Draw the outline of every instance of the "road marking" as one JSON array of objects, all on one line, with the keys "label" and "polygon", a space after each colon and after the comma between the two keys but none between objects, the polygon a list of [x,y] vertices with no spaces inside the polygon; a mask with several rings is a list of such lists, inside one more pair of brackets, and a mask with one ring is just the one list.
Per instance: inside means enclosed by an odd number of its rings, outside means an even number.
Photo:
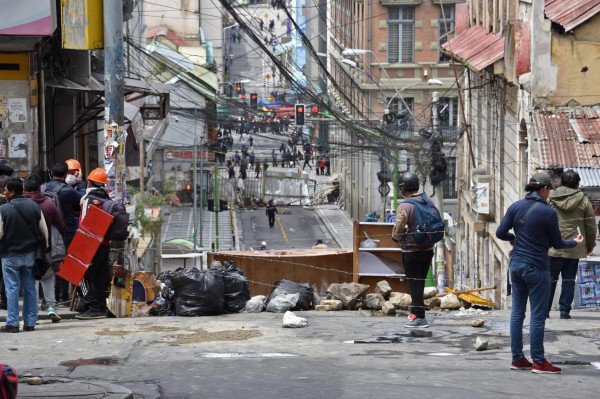
[{"label": "road marking", "polygon": [[281,219],[277,219],[278,224],[284,240],[286,244],[286,245],[290,245],[288,239],[287,234],[285,230],[281,221]]}]

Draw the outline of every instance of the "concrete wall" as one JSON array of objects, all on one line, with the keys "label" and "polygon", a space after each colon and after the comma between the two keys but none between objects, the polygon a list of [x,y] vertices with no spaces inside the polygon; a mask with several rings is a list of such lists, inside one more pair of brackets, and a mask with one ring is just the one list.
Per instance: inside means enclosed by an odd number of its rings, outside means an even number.
[{"label": "concrete wall", "polygon": [[165,26],[187,41],[199,43],[199,32],[200,20],[198,12],[199,8],[199,0],[164,0],[160,2],[144,2],[146,24],[148,28],[152,28],[160,26]]}]

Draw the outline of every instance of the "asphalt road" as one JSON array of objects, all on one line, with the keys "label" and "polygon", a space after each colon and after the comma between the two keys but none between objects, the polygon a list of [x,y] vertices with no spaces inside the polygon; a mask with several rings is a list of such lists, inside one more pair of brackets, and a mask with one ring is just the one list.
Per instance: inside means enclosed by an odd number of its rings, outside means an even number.
[{"label": "asphalt road", "polygon": [[[326,398],[330,399],[399,398],[596,398],[600,389],[600,369],[591,362],[600,362],[600,311],[574,311],[572,320],[559,320],[555,311],[547,323],[546,348],[548,360],[563,367],[563,375],[535,375],[528,371],[511,371],[508,329],[509,311],[497,311],[479,317],[459,316],[457,312],[428,313],[430,329],[418,331],[426,335],[414,336],[402,326],[406,316],[368,316],[351,311],[325,313],[312,311],[296,313],[308,319],[310,326],[300,329],[282,329],[282,313],[237,314],[197,318],[172,317],[113,319],[90,321],[66,320],[58,324],[42,321],[35,332],[2,335],[1,362],[10,364],[22,375],[69,378],[78,381],[95,381],[112,383],[131,389],[137,398],[181,399],[186,398],[224,399],[235,398],[288,399]],[[489,351],[474,351],[473,345],[478,335],[489,339]],[[487,325],[479,330],[470,326],[474,317],[485,319]]]},{"label": "asphalt road", "polygon": [[327,246],[332,247],[337,245],[323,224],[319,216],[312,210],[297,206],[285,208],[290,214],[284,214],[284,208],[278,207],[280,213],[276,215],[276,221],[273,230],[269,226],[267,216],[263,207],[256,210],[241,210],[237,212],[238,226],[241,226],[240,245],[241,249],[259,248],[262,241],[266,241],[268,249],[294,249],[311,248],[317,239],[322,239]]}]

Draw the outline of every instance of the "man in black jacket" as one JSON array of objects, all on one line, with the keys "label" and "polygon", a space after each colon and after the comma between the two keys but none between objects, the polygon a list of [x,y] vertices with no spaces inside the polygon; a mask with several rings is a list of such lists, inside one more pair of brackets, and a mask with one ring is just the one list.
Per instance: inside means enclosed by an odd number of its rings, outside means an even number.
[{"label": "man in black jacket", "polygon": [[[14,172],[13,168],[5,164],[0,164],[0,205],[1,205],[7,202],[6,197],[1,193],[5,183]],[[3,279],[2,269],[0,264],[0,309],[7,310],[7,301]]]},{"label": "man in black jacket", "polygon": [[19,293],[22,285],[23,291],[23,318],[25,331],[34,331],[37,320],[37,299],[33,267],[35,260],[38,243],[38,235],[42,235],[47,248],[48,242],[48,230],[39,205],[23,196],[23,182],[17,178],[12,178],[6,181],[3,193],[9,201],[0,206],[0,253],[2,257],[2,266],[7,297],[8,313],[5,326],[0,327],[1,332],[19,333]]},{"label": "man in black jacket", "polygon": [[[109,262],[110,246],[110,241],[106,240],[101,243],[88,268],[80,285],[79,293],[83,295],[83,300],[87,310],[75,316],[78,319],[84,320],[105,318],[107,313],[107,306],[106,302],[108,289],[112,275],[112,268]],[[101,207],[102,203],[110,199],[106,186],[107,182],[107,175],[103,168],[96,168],[89,173],[87,180],[88,187],[82,201],[81,221],[85,219],[88,209],[93,206]]]},{"label": "man in black jacket", "polygon": [[[68,173],[68,166],[66,162],[57,162],[52,165],[51,172],[52,178],[45,186],[44,191],[53,191],[58,195],[61,210],[65,224],[64,237],[65,248],[68,248],[77,230],[79,222],[80,201],[83,195],[83,193],[66,184],[65,180]],[[56,275],[56,298],[57,302],[66,302],[70,300],[69,291],[69,282]]]}]

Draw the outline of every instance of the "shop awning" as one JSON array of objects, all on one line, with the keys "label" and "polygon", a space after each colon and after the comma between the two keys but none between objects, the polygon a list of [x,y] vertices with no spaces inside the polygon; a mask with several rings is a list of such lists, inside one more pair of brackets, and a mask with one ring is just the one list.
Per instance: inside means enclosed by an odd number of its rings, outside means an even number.
[{"label": "shop awning", "polygon": [[468,67],[478,72],[504,57],[504,38],[495,34],[486,32],[484,28],[480,26],[472,26],[446,43],[442,44],[442,51]]}]

